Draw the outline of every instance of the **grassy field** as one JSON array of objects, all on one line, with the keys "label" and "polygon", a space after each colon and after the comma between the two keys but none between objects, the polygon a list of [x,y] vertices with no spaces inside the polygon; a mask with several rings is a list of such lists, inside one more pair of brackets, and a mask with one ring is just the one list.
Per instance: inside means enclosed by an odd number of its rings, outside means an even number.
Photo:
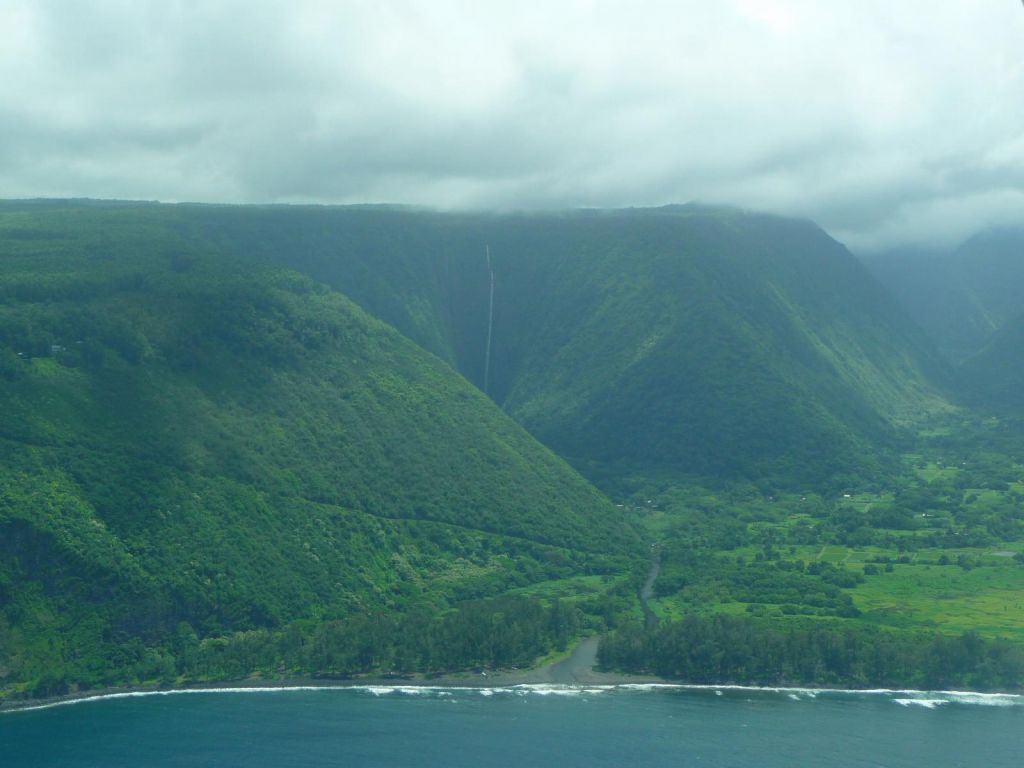
[{"label": "grassy field", "polygon": [[[866,576],[860,584],[845,590],[861,614],[855,621],[892,628],[932,630],[953,635],[972,630],[984,636],[1009,638],[1024,642],[1024,566],[1014,560],[1013,554],[1024,549],[1020,541],[994,548],[926,549],[910,553],[878,547],[851,548],[835,545],[808,545],[784,548],[785,558],[810,564],[816,562],[830,563],[857,574],[864,574],[866,565],[878,570],[876,574]],[[714,583],[691,587],[653,602],[654,611],[663,619],[676,620],[691,611],[738,614],[747,613],[749,603],[721,600]],[[752,561],[758,549],[754,547],[744,547],[727,554]],[[766,615],[783,618],[780,606],[766,606]],[[971,567],[965,568],[956,563],[963,556]],[[879,562],[888,558],[892,565]],[[901,556],[910,562],[897,562]]]},{"label": "grassy field", "polygon": [[[609,587],[613,580],[611,576],[593,575],[588,575],[560,579],[556,579],[539,582],[528,586],[511,590],[510,593],[531,597],[536,597],[548,600],[554,599],[575,600],[604,593]],[[618,577],[619,581],[624,577]]]},{"label": "grassy field", "polygon": [[[667,581],[675,577],[672,593],[660,595],[651,606],[661,618],[674,621],[689,613],[751,614],[781,620],[827,620],[957,635],[967,631],[1024,642],[1024,563],[1015,557],[1024,551],[1019,521],[1024,510],[1024,469],[1020,464],[979,453],[961,457],[951,450],[948,457],[908,455],[906,480],[893,489],[843,492],[832,498],[795,494],[727,503],[713,497],[690,493],[683,504],[634,508],[651,538],[668,544],[669,559],[663,572]],[[727,516],[744,522],[738,545],[706,548],[700,556],[715,560],[715,568],[686,565],[686,546],[677,546],[672,556],[671,539],[689,529],[679,521],[703,518],[713,527]],[[839,611],[836,587],[851,601],[855,610]],[[705,532],[693,538],[695,547],[714,538]],[[885,519],[897,519],[899,527],[879,526]],[[829,605],[822,596],[831,589],[833,602]],[[1015,532],[1011,539],[998,536],[1000,531]],[[812,582],[820,577],[832,587]]]}]

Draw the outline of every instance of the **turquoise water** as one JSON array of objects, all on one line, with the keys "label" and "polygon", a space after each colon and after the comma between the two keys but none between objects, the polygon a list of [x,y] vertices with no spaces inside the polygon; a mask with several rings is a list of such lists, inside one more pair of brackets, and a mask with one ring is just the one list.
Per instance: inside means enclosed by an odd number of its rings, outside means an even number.
[{"label": "turquoise water", "polygon": [[205,692],[111,698],[0,715],[0,766],[132,766],[276,766],[445,766],[557,766],[561,768],[613,766],[891,766],[982,766],[986,768],[1024,765],[1024,697],[965,694],[857,693],[790,690],[704,689],[617,686],[582,689],[537,686],[499,689],[410,689],[383,687],[343,689]]}]

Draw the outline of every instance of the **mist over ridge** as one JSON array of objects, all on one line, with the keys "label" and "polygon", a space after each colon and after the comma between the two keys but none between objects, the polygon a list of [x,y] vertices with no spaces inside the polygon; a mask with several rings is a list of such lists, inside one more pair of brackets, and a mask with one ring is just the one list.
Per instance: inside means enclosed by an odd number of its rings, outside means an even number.
[{"label": "mist over ridge", "polygon": [[559,2],[531,8],[460,2],[412,2],[390,6],[219,2],[199,5],[34,2],[16,0],[1,11],[0,98],[3,104],[0,197],[105,197],[222,202],[399,203],[452,208],[546,208],[649,206],[695,199],[811,218],[856,251],[875,251],[912,243],[950,245],[988,226],[1013,222],[1022,206],[1022,68],[1019,55],[1024,16],[1018,3],[836,2],[825,7],[805,0],[735,0],[710,6],[695,2],[584,6]]}]

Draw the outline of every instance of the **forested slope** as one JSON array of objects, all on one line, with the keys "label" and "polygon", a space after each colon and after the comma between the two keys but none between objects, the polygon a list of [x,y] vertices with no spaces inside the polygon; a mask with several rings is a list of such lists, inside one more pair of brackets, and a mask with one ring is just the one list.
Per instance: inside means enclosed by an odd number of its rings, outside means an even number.
[{"label": "forested slope", "polygon": [[174,636],[218,637],[313,617],[342,619],[375,611],[443,610],[449,604],[564,575],[621,571],[638,542],[609,502],[449,367],[343,297],[298,274],[240,261],[139,208],[9,206],[0,211],[0,587],[0,686],[51,677],[89,684],[122,680],[150,654],[171,658]]}]

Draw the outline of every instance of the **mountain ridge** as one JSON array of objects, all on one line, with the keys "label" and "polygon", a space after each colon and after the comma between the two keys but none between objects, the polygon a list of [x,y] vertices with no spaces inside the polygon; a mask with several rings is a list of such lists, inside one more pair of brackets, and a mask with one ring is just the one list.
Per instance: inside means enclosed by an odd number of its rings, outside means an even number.
[{"label": "mountain ridge", "polygon": [[[457,368],[479,387],[483,387],[488,321],[489,276],[484,251],[490,249],[495,284],[488,394],[541,438],[582,467],[593,458],[573,446],[615,444],[608,436],[650,419],[641,412],[612,418],[615,403],[671,401],[683,408],[669,422],[695,421],[709,406],[730,414],[758,401],[757,381],[767,376],[779,384],[774,409],[791,416],[790,444],[802,433],[820,433],[815,440],[845,445],[845,459],[857,463],[874,439],[931,409],[946,409],[946,368],[923,336],[845,250],[813,224],[726,208],[689,205],[663,208],[510,214],[434,213],[380,210],[369,215],[343,208],[299,212],[288,226],[289,209],[274,210],[265,221],[237,209],[196,222],[223,244],[304,272],[342,291]],[[717,457],[701,469],[704,447],[676,460],[697,466],[693,474],[736,473],[727,458],[757,441],[764,456],[741,471],[760,474],[771,461],[772,430],[755,439],[740,423],[736,439],[725,444],[706,428],[699,439]],[[675,378],[671,390],[615,398],[615,388],[585,374],[591,361],[597,377],[617,379],[636,366],[621,386],[638,386],[640,380]],[[697,375],[715,365],[714,381],[744,381],[731,401],[714,407],[716,384],[687,385],[685,369]],[[699,335],[714,326],[723,339],[718,352]],[[810,379],[815,384],[800,395],[812,412],[787,399]],[[305,237],[301,254],[283,240]],[[281,227],[272,252],[265,234]],[[566,437],[590,423],[597,432]],[[685,404],[711,398],[688,414]],[[821,454],[820,447],[807,446],[804,457]],[[755,423],[757,413],[747,413],[741,423]],[[612,420],[601,426],[595,421],[602,412]],[[870,421],[869,434],[853,435]],[[704,357],[685,363],[687,353]]]}]

